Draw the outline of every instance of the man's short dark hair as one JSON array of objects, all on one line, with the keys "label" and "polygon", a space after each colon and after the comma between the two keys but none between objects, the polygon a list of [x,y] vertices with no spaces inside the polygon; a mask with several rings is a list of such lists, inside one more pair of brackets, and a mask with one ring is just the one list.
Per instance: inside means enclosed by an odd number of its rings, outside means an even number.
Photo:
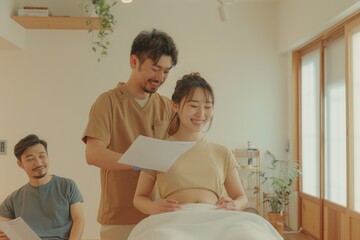
[{"label": "man's short dark hair", "polygon": [[148,57],[156,64],[162,55],[170,56],[172,60],[172,66],[176,66],[178,59],[178,51],[176,46],[172,38],[166,33],[156,29],[151,30],[153,31],[143,31],[138,34],[134,40],[132,44],[131,51],[131,55],[133,54],[137,56],[141,65]]},{"label": "man's short dark hair", "polygon": [[47,142],[43,140],[39,139],[39,137],[38,136],[34,134],[30,134],[22,139],[15,145],[14,149],[14,153],[16,157],[20,162],[22,154],[26,151],[26,149],[30,147],[38,144],[42,144],[47,152]]}]

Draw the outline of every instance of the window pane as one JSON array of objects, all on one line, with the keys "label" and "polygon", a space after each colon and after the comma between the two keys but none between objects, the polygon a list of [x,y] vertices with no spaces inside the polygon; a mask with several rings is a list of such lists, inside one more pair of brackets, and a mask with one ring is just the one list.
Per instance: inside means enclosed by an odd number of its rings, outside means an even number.
[{"label": "window pane", "polygon": [[360,27],[356,28],[353,33],[352,42],[353,49],[351,49],[352,55],[352,74],[353,84],[352,82],[353,90],[353,104],[354,120],[353,118],[354,126],[354,144],[353,142],[354,150],[354,167],[353,171],[354,181],[354,209],[360,212],[360,151],[360,93],[360,67],[359,69],[360,63]]},{"label": "window pane", "polygon": [[301,59],[301,134],[301,145],[302,167],[302,192],[318,197],[320,194],[320,166],[319,141],[320,143],[319,134],[319,116],[320,112],[319,108],[320,88],[319,66],[320,60],[320,54],[319,50],[317,50],[305,55]]},{"label": "window pane", "polygon": [[324,95],[325,113],[324,118],[325,122],[324,127],[325,139],[324,146],[325,154],[324,158],[325,172],[325,198],[340,205],[346,206],[346,102],[345,79],[345,43],[344,38],[340,38],[325,48],[325,56],[324,54],[325,64],[324,70],[325,76],[325,88]]}]

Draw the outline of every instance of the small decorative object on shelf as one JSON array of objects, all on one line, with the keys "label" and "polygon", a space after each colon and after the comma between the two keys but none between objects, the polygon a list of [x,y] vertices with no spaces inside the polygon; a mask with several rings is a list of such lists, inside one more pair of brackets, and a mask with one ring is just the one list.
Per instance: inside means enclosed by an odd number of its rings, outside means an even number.
[{"label": "small decorative object on shelf", "polygon": [[253,163],[253,156],[254,158],[253,154],[258,150],[255,148],[251,148],[251,143],[250,141],[246,142],[248,143],[248,149],[247,147],[248,153],[248,164],[250,167]]},{"label": "small decorative object on shelf", "polygon": [[[248,157],[248,165],[252,165],[252,157],[250,154]],[[250,148],[250,141],[248,141],[248,151]]]},{"label": "small decorative object on shelf", "polygon": [[48,7],[37,7],[29,6],[25,6],[22,8],[18,9],[18,16],[47,16],[51,15],[49,10]]}]

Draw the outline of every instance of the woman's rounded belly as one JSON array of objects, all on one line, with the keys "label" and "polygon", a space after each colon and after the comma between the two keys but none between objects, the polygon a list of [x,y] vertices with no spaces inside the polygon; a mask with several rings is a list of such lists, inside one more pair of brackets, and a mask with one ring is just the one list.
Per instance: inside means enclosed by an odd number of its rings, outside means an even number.
[{"label": "woman's rounded belly", "polygon": [[173,193],[166,197],[166,199],[173,199],[178,200],[180,204],[191,203],[202,203],[215,204],[218,200],[218,196],[213,192],[209,190],[205,189],[195,188],[191,188],[193,189],[187,189],[179,190]]}]

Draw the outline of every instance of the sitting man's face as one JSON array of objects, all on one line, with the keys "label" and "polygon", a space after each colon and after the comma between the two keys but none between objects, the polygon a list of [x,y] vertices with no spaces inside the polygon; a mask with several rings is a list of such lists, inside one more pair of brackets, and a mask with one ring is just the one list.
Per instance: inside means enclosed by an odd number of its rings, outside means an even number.
[{"label": "sitting man's face", "polygon": [[25,170],[25,171],[30,179],[40,179],[46,176],[48,171],[48,156],[46,151],[43,145],[41,144],[37,144],[35,145],[27,148],[21,156],[21,161],[18,161],[18,165]]}]

